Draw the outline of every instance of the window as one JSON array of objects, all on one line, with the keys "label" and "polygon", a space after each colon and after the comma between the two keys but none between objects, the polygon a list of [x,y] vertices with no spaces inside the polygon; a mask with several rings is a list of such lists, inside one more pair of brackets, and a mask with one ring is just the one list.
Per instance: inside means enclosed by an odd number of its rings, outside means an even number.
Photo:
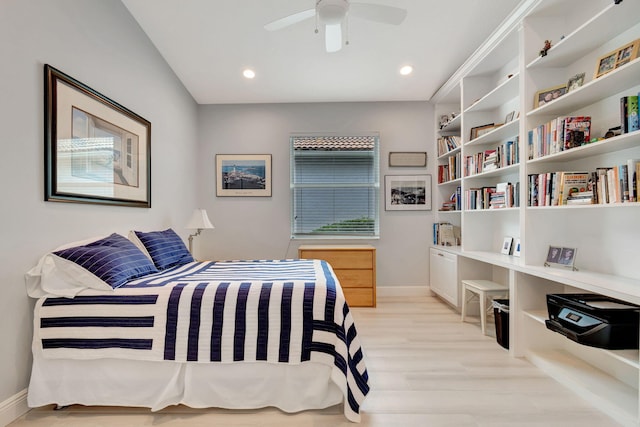
[{"label": "window", "polygon": [[378,207],[379,187],[379,139],[377,135],[350,136],[295,136],[291,136],[291,171],[292,213],[291,220],[293,237],[376,237],[379,233]]}]

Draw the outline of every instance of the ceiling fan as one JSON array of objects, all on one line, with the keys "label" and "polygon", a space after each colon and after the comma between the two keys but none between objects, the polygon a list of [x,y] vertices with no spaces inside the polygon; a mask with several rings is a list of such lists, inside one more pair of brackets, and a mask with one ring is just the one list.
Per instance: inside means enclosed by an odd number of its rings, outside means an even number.
[{"label": "ceiling fan", "polygon": [[406,10],[401,8],[389,6],[365,3],[353,3],[348,0],[316,0],[316,8],[301,11],[266,24],[264,28],[269,31],[275,31],[316,16],[316,24],[319,22],[325,26],[325,43],[327,52],[335,52],[340,50],[342,46],[342,24],[347,16],[353,16],[377,22],[395,25],[402,23],[406,16]]}]

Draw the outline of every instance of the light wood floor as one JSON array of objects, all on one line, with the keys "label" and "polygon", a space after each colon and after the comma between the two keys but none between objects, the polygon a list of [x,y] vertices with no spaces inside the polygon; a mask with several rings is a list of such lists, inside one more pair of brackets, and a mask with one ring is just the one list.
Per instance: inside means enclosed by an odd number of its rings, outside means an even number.
[{"label": "light wood floor", "polygon": [[[364,350],[372,389],[362,408],[362,426],[422,427],[427,426],[553,426],[600,427],[617,425],[614,421],[592,408],[577,396],[524,360],[509,357],[508,352],[497,344],[495,338],[482,335],[478,323],[460,323],[460,315],[434,297],[405,299],[379,299],[377,309],[353,308],[354,316]],[[155,413],[142,409],[74,406],[60,411],[44,408],[34,409],[9,426],[13,427],[30,426],[64,427],[87,426],[228,426],[319,427],[356,426],[344,419],[341,406],[324,410],[287,414],[273,408],[253,411],[235,411],[212,409],[171,408]]]}]

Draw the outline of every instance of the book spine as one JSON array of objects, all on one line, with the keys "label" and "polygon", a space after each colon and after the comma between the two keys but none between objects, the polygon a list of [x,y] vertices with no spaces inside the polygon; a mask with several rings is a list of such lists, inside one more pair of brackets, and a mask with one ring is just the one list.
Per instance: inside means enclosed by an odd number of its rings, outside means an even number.
[{"label": "book spine", "polygon": [[640,126],[638,112],[638,95],[628,96],[627,107],[627,122],[628,132],[632,132],[640,129]]},{"label": "book spine", "polygon": [[629,97],[625,96],[620,98],[620,115],[621,129],[621,133],[623,134],[628,132],[627,111],[628,98]]}]

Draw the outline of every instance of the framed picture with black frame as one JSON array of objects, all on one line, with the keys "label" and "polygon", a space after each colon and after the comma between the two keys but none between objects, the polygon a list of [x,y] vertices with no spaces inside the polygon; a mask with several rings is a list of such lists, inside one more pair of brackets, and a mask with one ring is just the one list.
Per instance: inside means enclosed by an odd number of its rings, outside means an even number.
[{"label": "framed picture with black frame", "polygon": [[396,210],[414,211],[417,210],[431,210],[431,175],[387,175],[385,178],[385,210],[391,211]]},{"label": "framed picture with black frame", "polygon": [[45,201],[101,204],[151,208],[151,123],[135,113],[77,80],[47,64],[44,68],[45,105],[44,130],[45,150]]}]

